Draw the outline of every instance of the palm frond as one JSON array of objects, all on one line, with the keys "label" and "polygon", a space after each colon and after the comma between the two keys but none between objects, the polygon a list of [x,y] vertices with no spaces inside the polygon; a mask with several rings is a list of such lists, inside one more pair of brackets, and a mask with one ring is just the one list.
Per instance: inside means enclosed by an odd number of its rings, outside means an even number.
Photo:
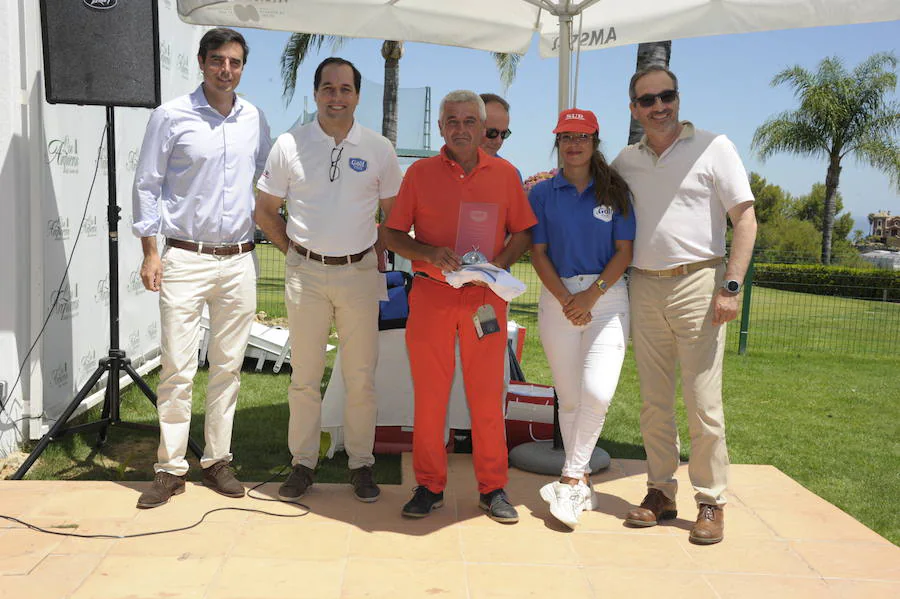
[{"label": "palm frond", "polygon": [[492,54],[500,74],[501,83],[503,84],[504,92],[508,90],[516,76],[518,66],[523,55],[492,52]]},{"label": "palm frond", "polygon": [[280,60],[283,89],[282,95],[286,106],[290,103],[296,88],[298,72],[301,65],[310,53],[319,51],[326,42],[330,44],[333,51],[337,51],[346,41],[344,37],[304,33],[293,33],[285,44]]}]

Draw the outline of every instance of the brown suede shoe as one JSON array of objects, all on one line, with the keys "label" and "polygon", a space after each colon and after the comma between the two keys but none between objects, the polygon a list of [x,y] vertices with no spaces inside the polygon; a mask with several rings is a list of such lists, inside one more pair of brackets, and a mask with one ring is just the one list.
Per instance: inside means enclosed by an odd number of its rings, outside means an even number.
[{"label": "brown suede shoe", "polygon": [[662,520],[675,518],[677,515],[676,502],[667,498],[660,489],[651,488],[643,500],[640,506],[629,511],[626,516],[625,523],[631,526],[638,527],[651,527],[656,525]]},{"label": "brown suede shoe", "polygon": [[203,476],[202,481],[204,485],[225,496],[233,498],[240,498],[245,496],[245,490],[242,484],[237,480],[228,463],[224,461],[215,462],[212,466],[203,469]]},{"label": "brown suede shoe", "polygon": [[173,496],[185,492],[185,476],[178,476],[162,471],[155,473],[154,480],[150,488],[140,495],[137,504],[137,508],[146,509],[157,507],[165,504]]},{"label": "brown suede shoe", "polygon": [[722,507],[708,504],[700,504],[698,516],[696,522],[690,532],[689,540],[693,543],[703,545],[708,545],[717,543],[722,541],[724,536],[724,511]]}]

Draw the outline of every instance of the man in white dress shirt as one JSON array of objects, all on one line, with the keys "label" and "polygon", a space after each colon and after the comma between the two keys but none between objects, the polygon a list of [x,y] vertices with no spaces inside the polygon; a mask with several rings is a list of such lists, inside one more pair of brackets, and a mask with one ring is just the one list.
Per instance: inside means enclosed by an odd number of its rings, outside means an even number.
[{"label": "man in white dress shirt", "polygon": [[[286,255],[285,300],[291,337],[292,376],[288,394],[290,412],[288,443],[292,458],[292,472],[279,490],[281,500],[296,501],[311,487],[320,447],[321,403],[320,387],[325,365],[325,348],[333,321],[337,330],[347,397],[344,414],[344,439],[354,496],[362,502],[375,502],[381,493],[373,478],[376,401],[374,382],[378,345],[378,298],[386,291],[383,277],[378,273],[375,245],[379,245],[374,213],[380,207],[388,215],[403,178],[393,146],[386,138],[354,121],[354,113],[359,100],[361,74],[351,63],[337,56],[323,60],[314,74],[314,96],[318,111],[315,119],[280,136],[274,145],[258,183],[257,220],[266,237]],[[278,213],[286,197],[288,222]]]},{"label": "man in white dress shirt", "polygon": [[[240,384],[240,371],[256,307],[256,269],[253,256],[254,211],[253,182],[271,148],[269,127],[262,112],[235,94],[249,51],[242,34],[230,29],[219,28],[208,31],[201,40],[197,57],[204,81],[195,91],[165,103],[152,113],[145,133],[134,184],[134,234],[141,238],[144,257],[140,275],[147,290],[160,292],[161,342],[161,374],[157,392],[160,427],[160,441],[153,485],[138,498],[138,508],[150,508],[165,504],[174,495],[184,492],[188,464],[185,458],[189,435],[193,380],[197,370],[200,321],[204,305],[208,306],[210,326],[209,371],[204,432],[205,446],[201,462],[204,484],[228,497],[244,497],[245,490],[230,468],[233,418]],[[165,251],[159,256],[156,235],[165,236]]]}]

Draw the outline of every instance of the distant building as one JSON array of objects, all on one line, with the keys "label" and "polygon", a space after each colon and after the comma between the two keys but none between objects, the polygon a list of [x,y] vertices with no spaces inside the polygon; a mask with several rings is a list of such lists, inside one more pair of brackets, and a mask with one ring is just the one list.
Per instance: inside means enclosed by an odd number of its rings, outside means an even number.
[{"label": "distant building", "polygon": [[873,213],[868,215],[868,219],[870,224],[870,236],[880,238],[883,242],[887,242],[889,238],[900,238],[900,215],[891,215],[890,211]]}]

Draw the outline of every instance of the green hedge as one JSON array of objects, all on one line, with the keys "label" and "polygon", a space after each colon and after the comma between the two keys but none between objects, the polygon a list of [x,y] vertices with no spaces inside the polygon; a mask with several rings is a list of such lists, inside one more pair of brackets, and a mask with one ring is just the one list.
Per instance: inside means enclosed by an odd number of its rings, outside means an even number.
[{"label": "green hedge", "polygon": [[813,294],[895,302],[900,302],[900,272],[877,269],[860,269],[834,266],[760,263],[754,265],[753,284],[762,287]]}]

